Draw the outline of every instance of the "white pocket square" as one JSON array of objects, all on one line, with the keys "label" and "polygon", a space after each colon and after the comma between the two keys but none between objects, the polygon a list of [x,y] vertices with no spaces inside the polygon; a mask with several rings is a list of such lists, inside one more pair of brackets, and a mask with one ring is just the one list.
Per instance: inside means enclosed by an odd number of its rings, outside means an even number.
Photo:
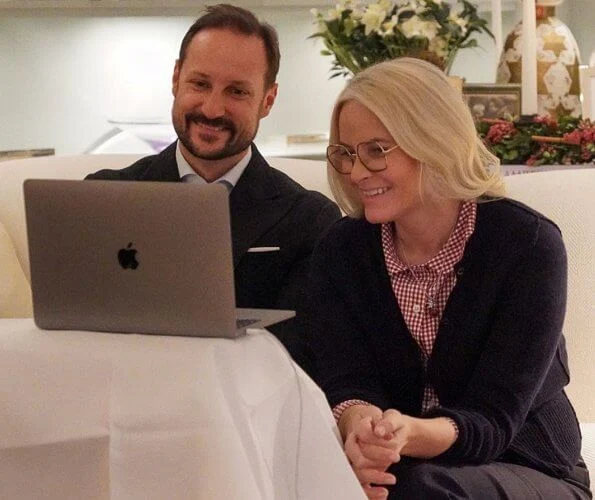
[{"label": "white pocket square", "polygon": [[247,250],[247,252],[252,253],[260,253],[271,252],[280,251],[280,247],[272,246],[274,247],[252,247]]}]

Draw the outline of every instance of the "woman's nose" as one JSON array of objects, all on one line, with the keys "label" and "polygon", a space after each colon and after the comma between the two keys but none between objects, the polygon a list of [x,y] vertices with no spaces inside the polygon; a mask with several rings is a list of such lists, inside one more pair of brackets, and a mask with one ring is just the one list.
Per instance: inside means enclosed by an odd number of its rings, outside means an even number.
[{"label": "woman's nose", "polygon": [[358,155],[354,159],[353,167],[350,173],[351,181],[354,183],[359,183],[364,179],[370,176],[370,172],[364,165]]}]

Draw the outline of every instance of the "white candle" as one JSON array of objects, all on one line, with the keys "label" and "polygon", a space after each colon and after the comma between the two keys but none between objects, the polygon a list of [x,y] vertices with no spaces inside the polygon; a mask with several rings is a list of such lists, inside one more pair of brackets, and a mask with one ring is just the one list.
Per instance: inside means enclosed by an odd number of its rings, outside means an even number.
[{"label": "white candle", "polygon": [[492,0],[491,4],[492,14],[492,31],[495,37],[495,44],[496,48],[497,62],[502,52],[503,45],[502,34],[502,11],[501,0]]},{"label": "white candle", "polygon": [[535,0],[523,0],[523,17],[522,24],[523,28],[522,37],[522,113],[527,115],[536,114],[538,109],[537,98],[537,58],[536,25],[536,15]]}]

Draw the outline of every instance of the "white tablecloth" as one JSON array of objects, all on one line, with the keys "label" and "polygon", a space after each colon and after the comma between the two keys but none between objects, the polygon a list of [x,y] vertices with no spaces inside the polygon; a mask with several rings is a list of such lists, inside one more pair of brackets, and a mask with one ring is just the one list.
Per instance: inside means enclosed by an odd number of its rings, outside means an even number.
[{"label": "white tablecloth", "polygon": [[253,331],[238,340],[189,338],[38,330],[31,320],[0,320],[0,496],[4,499],[144,499],[280,499],[361,499],[365,497],[350,469],[339,444],[329,408],[320,390],[291,360],[273,336],[264,331]]}]

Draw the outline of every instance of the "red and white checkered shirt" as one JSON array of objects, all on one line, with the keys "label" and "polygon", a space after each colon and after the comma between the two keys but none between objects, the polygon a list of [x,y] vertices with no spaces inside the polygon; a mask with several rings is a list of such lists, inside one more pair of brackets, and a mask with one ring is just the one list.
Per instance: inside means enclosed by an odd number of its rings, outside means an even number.
[{"label": "red and white checkered shirt", "polygon": [[[395,236],[393,223],[384,223],[381,228],[382,244],[387,270],[391,279],[393,292],[411,334],[421,349],[424,362],[426,363],[432,351],[440,320],[448,298],[456,283],[455,264],[461,260],[465,246],[475,227],[477,207],[476,202],[468,201],[462,203],[457,223],[445,245],[436,256],[426,263],[421,265],[408,266],[399,259],[394,244]],[[422,404],[422,412],[440,404],[434,389],[430,384],[424,388],[424,396]],[[367,404],[360,400],[348,400],[334,407],[333,413],[337,421],[345,409],[355,404]]]}]

